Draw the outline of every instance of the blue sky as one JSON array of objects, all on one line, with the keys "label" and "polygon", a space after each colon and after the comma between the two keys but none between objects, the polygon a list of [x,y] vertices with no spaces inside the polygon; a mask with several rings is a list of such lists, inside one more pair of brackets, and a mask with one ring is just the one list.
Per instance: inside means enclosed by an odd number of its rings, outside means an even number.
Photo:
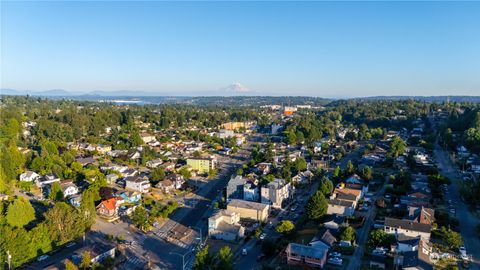
[{"label": "blue sky", "polygon": [[1,87],[25,90],[65,89],[71,91],[88,92],[94,90],[135,90],[173,95],[190,94],[204,94],[221,89],[234,82],[239,82],[259,94],[272,95],[307,95],[327,97],[343,97],[385,95],[480,95],[480,2],[236,2],[66,2],[1,2]]}]

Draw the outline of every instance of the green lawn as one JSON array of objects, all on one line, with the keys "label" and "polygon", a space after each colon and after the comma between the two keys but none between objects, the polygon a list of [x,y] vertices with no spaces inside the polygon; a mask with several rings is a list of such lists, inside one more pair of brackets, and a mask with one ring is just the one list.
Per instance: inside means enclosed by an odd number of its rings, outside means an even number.
[{"label": "green lawn", "polygon": [[296,232],[294,237],[292,238],[298,243],[308,244],[318,232],[319,230],[319,225],[314,222],[308,222],[301,228]]}]

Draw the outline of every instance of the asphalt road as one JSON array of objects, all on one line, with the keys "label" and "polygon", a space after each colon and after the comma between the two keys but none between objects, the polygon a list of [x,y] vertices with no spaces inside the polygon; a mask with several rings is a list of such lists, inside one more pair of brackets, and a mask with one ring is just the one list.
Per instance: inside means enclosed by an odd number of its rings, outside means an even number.
[{"label": "asphalt road", "polygon": [[480,269],[480,241],[475,232],[475,226],[480,223],[480,221],[469,211],[468,206],[461,200],[459,189],[461,185],[462,178],[458,171],[451,160],[448,153],[437,144],[436,144],[434,152],[438,166],[441,171],[441,174],[452,180],[452,183],[449,187],[449,194],[447,198],[457,202],[456,213],[456,217],[460,223],[460,231],[463,239],[467,254],[471,254],[473,258],[473,262],[470,269]]},{"label": "asphalt road", "polygon": [[349,259],[349,263],[347,269],[360,269],[362,257],[363,257],[368,238],[368,234],[374,222],[375,217],[377,212],[377,208],[375,204],[376,199],[383,195],[385,191],[385,185],[379,190],[375,195],[372,199],[372,205],[365,216],[365,222],[363,226],[357,231],[357,246],[355,250],[353,255]]}]

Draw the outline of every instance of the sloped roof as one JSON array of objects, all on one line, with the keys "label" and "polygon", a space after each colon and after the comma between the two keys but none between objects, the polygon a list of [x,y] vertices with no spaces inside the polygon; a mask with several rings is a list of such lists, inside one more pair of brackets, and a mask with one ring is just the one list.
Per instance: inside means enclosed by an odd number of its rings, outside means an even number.
[{"label": "sloped roof", "polygon": [[116,205],[117,199],[115,198],[110,198],[110,199],[102,201],[99,205],[99,206],[103,204],[106,208],[110,210],[114,210],[116,209]]}]

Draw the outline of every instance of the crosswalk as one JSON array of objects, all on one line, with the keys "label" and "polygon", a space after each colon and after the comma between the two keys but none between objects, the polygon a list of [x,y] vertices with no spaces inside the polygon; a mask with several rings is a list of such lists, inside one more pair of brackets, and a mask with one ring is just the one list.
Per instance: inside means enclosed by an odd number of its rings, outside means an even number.
[{"label": "crosswalk", "polygon": [[130,256],[127,255],[126,260],[120,269],[144,269],[147,263],[144,259],[138,257],[133,254],[130,254]]},{"label": "crosswalk", "polygon": [[191,246],[188,244],[183,242],[183,241],[173,238],[172,238],[168,236],[168,232],[159,232],[154,234],[156,235],[156,236],[162,239],[182,248],[185,248]]}]

